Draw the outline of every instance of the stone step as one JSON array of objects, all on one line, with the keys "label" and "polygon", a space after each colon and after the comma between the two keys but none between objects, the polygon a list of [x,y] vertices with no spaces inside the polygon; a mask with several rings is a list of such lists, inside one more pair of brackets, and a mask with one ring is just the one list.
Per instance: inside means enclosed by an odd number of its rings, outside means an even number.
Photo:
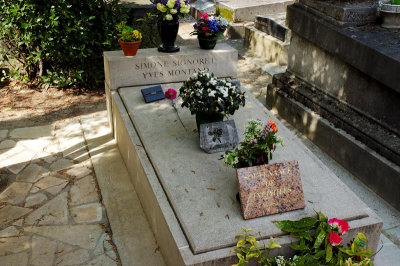
[{"label": "stone step", "polygon": [[285,13],[287,5],[294,3],[296,1],[280,0],[260,0],[256,1],[252,0],[228,0],[226,1],[217,2],[216,5],[217,12],[230,21],[235,22],[241,22],[245,21],[249,22],[254,20],[257,15],[266,14],[270,14]]},{"label": "stone step", "polygon": [[[246,25],[245,28],[244,45],[252,55],[254,57],[265,60],[266,63],[270,63],[274,64],[278,66],[287,66],[288,62],[289,37],[284,38],[288,41],[283,41],[258,29],[257,29],[255,25]],[[289,36],[289,30],[285,35]]]},{"label": "stone step", "polygon": [[286,26],[286,11],[285,13],[281,13],[268,15],[262,15],[256,16],[255,21],[255,25],[254,23],[255,28],[272,36],[284,42],[288,40],[289,42],[290,36],[286,36],[289,34],[289,30]]}]

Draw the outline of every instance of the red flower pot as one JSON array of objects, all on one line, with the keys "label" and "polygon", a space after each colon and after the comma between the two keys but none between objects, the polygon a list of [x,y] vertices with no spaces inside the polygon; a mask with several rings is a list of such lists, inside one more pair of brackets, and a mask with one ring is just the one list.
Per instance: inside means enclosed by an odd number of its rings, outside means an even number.
[{"label": "red flower pot", "polygon": [[134,42],[126,42],[122,41],[119,39],[118,41],[126,57],[127,56],[135,56],[139,47],[141,43],[141,40]]}]

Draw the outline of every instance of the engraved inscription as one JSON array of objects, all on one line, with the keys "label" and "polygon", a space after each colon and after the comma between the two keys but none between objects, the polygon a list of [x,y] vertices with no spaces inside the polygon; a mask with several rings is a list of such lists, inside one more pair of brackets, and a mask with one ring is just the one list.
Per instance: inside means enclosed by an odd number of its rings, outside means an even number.
[{"label": "engraved inscription", "polygon": [[139,73],[144,79],[159,78],[170,76],[184,76],[186,77],[198,72],[203,71],[210,72],[209,65],[213,64],[216,60],[212,57],[200,57],[196,58],[176,59],[159,61],[155,61],[139,62],[134,65],[134,70]]}]

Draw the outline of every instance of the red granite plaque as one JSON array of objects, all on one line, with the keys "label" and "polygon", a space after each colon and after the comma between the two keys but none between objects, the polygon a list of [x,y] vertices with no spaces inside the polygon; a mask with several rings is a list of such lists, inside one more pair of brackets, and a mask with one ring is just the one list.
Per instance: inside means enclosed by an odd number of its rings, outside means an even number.
[{"label": "red granite plaque", "polygon": [[286,161],[281,163],[269,164],[245,168],[241,168],[236,170],[239,186],[239,191],[242,211],[244,219],[248,219],[280,213],[305,208],[305,204],[299,168],[297,161]]}]

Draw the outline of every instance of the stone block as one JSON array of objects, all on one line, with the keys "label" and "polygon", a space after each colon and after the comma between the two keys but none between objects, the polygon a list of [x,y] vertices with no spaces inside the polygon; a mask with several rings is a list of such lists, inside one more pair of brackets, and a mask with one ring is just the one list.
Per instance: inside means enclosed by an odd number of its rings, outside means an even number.
[{"label": "stone block", "polygon": [[290,38],[289,31],[285,24],[286,18],[286,12],[284,13],[272,15],[264,15],[256,16],[255,21],[255,25],[254,23],[255,28],[272,36],[284,42],[286,41],[290,41]]},{"label": "stone block", "polygon": [[322,0],[299,0],[299,3],[303,5],[309,12],[317,15],[327,21],[338,26],[346,27],[349,26],[358,26],[363,25],[374,22],[377,18],[378,1],[370,0],[346,1],[338,1],[332,0],[328,1]]},{"label": "stone block", "polygon": [[133,57],[125,57],[122,51],[112,51],[104,52],[105,78],[111,90],[115,90],[120,87],[146,85],[173,82],[181,82],[186,80],[194,73],[203,70],[214,73],[218,77],[227,77],[236,78],[237,74],[237,61],[238,53],[235,49],[224,43],[217,43],[216,47],[212,50],[203,50],[197,46],[181,46],[180,52],[171,54],[158,52],[157,48],[143,49],[139,49],[137,55]]},{"label": "stone block", "polygon": [[[295,4],[288,7],[287,18],[288,26],[291,31],[296,33],[301,37],[309,41],[318,47],[332,55],[366,75],[366,82],[369,83],[370,77],[381,83],[383,88],[388,87],[398,95],[400,92],[400,75],[398,75],[398,70],[400,66],[400,47],[398,39],[398,33],[384,29],[379,26],[373,26],[342,28],[333,25],[305,10],[303,5]],[[310,57],[312,48],[309,48],[309,50],[304,58],[314,60],[322,57],[319,55]],[[351,79],[347,80],[354,80],[355,84],[361,83],[355,78]],[[343,73],[343,70],[338,69],[339,73]],[[365,93],[357,93],[358,96]],[[299,56],[293,52],[289,53]]]},{"label": "stone block", "polygon": [[245,32],[244,45],[255,57],[260,58],[266,61],[266,62],[274,64],[278,66],[286,66],[288,63],[288,52],[289,44],[288,42],[284,42],[268,34],[257,29],[253,26],[245,26]]},{"label": "stone block", "polygon": [[[278,251],[289,255],[288,247],[293,240],[274,226],[271,221],[287,219],[298,219],[305,216],[315,215],[314,210],[320,210],[330,217],[336,217],[349,220],[352,232],[363,231],[369,236],[372,250],[376,250],[381,223],[378,217],[363,203],[335,176],[295,137],[277,120],[279,132],[284,139],[286,145],[274,154],[274,162],[289,160],[298,160],[302,177],[304,193],[307,204],[306,209],[244,221],[242,217],[239,204],[235,199],[238,188],[234,170],[224,167],[218,159],[220,154],[205,154],[199,147],[198,134],[191,131],[197,127],[193,118],[188,110],[179,110],[182,120],[188,131],[176,121],[176,113],[166,111],[169,105],[168,101],[161,101],[155,104],[144,104],[140,91],[143,86],[133,88],[120,89],[119,93],[113,92],[113,114],[119,148],[130,173],[137,192],[165,259],[168,265],[194,265],[235,263],[236,259],[229,249],[235,245],[235,235],[241,233],[241,227],[260,229],[263,239],[272,236],[282,236],[278,241],[284,248]],[[274,118],[253,96],[248,95],[246,107],[241,109],[232,117],[237,125],[239,136],[243,134],[245,122],[249,119],[259,119],[263,121]],[[154,124],[163,129],[163,135],[153,134]],[[179,89],[180,84],[163,84],[163,86]],[[373,230],[364,227],[369,225]]]},{"label": "stone block", "polygon": [[236,22],[247,21],[254,21],[254,18],[258,15],[270,14],[281,13],[286,12],[286,7],[296,1],[280,0],[260,0],[256,1],[250,0],[228,0],[226,1],[220,1],[216,3],[216,8],[219,13],[224,17],[230,21]]}]

